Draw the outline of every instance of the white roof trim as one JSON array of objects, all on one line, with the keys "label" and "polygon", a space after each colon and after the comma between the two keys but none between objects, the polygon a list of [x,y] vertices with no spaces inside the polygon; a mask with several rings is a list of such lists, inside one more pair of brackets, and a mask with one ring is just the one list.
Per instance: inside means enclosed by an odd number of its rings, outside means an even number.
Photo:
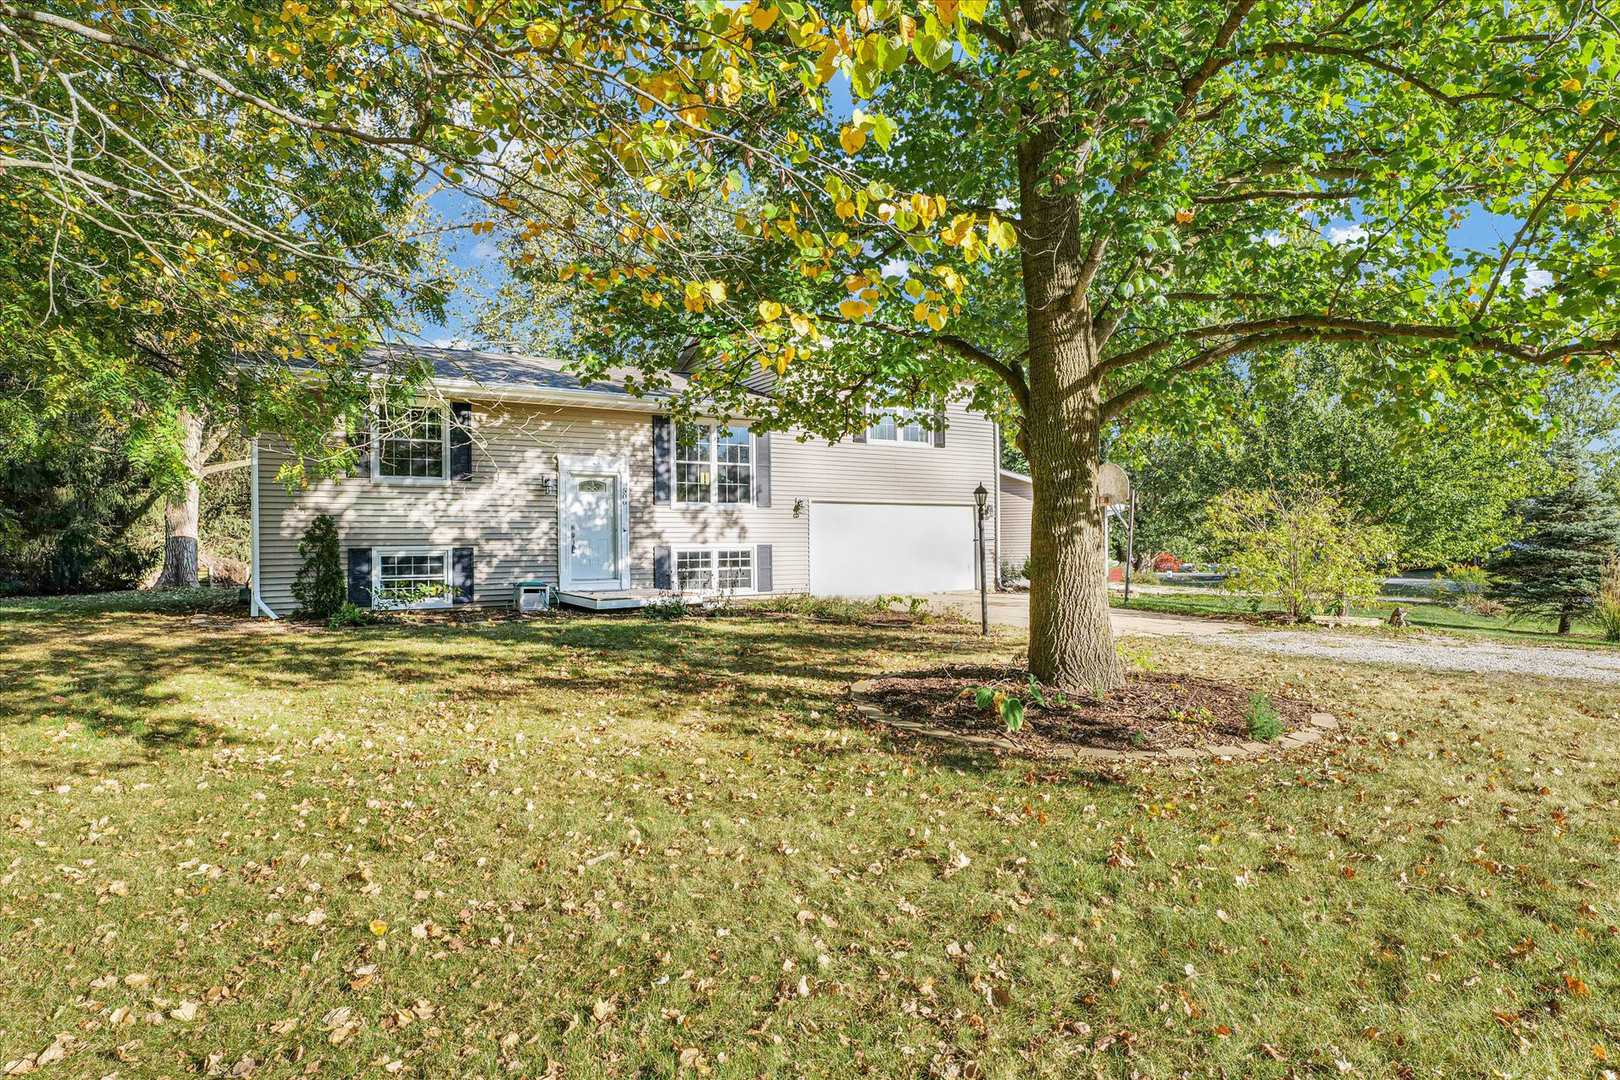
[{"label": "white roof trim", "polygon": [[1006,469],[1000,469],[1000,475],[1005,478],[1010,478],[1032,484],[1032,477]]},{"label": "white roof trim", "polygon": [[525,384],[487,383],[474,380],[431,378],[426,383],[445,396],[494,397],[503,400],[540,404],[570,405],[616,410],[656,413],[668,410],[667,400],[651,396],[637,397],[623,392],[534,386]]}]

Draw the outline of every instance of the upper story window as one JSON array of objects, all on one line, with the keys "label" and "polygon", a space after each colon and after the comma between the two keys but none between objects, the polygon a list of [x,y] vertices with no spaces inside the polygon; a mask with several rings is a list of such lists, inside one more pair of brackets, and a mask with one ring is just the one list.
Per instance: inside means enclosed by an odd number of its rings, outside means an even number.
[{"label": "upper story window", "polygon": [[927,411],[918,409],[895,409],[884,415],[876,416],[868,427],[866,435],[868,442],[895,442],[928,445],[933,443],[933,434],[919,419],[929,415]]},{"label": "upper story window", "polygon": [[377,476],[385,478],[430,479],[444,480],[447,476],[448,446],[448,426],[443,407],[430,406],[394,411],[381,420],[377,437]]},{"label": "upper story window", "polygon": [[753,480],[753,448],[749,430],[745,426],[698,423],[681,423],[676,426],[675,467],[675,502],[689,504],[747,504],[752,502]]}]

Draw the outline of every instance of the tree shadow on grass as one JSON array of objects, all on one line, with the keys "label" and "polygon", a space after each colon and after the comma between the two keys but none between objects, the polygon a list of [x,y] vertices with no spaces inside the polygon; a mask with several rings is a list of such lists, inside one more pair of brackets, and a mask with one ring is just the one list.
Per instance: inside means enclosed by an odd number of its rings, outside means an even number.
[{"label": "tree shadow on grass", "polygon": [[[811,729],[850,727],[843,709],[848,684],[872,673],[874,654],[927,647],[954,654],[958,645],[943,635],[922,641],[902,628],[828,625],[788,619],[691,619],[666,622],[584,617],[527,622],[516,620],[378,626],[342,631],[264,623],[202,624],[176,616],[75,613],[71,618],[46,615],[0,619],[0,701],[14,724],[61,726],[76,721],[95,735],[133,738],[151,754],[182,747],[227,744],[245,739],[207,717],[232,697],[267,693],[287,702],[317,694],[319,706],[306,712],[318,720],[334,692],[356,692],[374,705],[379,690],[500,704],[532,698],[543,708],[549,691],[592,702],[632,705],[653,711],[697,706],[716,718],[715,731],[740,738],[770,738],[772,719]],[[977,638],[963,637],[963,651],[983,647]]]}]

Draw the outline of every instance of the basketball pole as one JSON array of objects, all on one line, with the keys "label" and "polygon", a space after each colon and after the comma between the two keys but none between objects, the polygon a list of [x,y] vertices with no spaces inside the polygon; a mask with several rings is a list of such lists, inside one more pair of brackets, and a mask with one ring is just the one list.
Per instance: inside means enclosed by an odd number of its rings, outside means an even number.
[{"label": "basketball pole", "polygon": [[1123,574],[1124,578],[1124,600],[1128,605],[1130,598],[1131,575],[1134,565],[1134,537],[1136,494],[1133,484],[1129,497],[1129,518],[1127,523],[1126,562]]}]

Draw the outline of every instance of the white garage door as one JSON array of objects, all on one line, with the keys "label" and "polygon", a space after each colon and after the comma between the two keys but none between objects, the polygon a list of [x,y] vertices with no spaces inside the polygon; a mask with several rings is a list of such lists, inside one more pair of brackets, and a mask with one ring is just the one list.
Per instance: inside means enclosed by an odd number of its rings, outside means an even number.
[{"label": "white garage door", "polygon": [[867,596],[971,589],[975,587],[973,506],[834,503],[817,501],[810,507],[810,592],[822,596]]}]

